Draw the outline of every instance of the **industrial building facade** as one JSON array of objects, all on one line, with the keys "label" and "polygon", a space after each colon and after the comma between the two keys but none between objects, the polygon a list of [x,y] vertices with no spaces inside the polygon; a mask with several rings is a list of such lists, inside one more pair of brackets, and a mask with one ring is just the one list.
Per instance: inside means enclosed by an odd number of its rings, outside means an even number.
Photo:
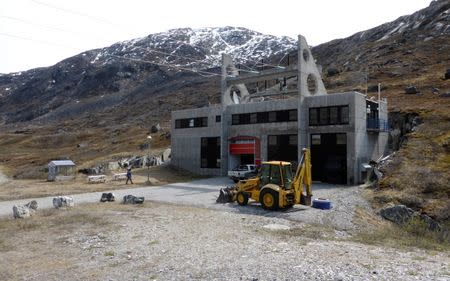
[{"label": "industrial building facade", "polygon": [[388,139],[387,126],[387,100],[371,100],[361,93],[351,92],[327,94],[317,67],[304,37],[299,36],[297,65],[288,65],[284,67],[274,67],[255,73],[244,73],[236,68],[230,57],[224,55],[222,59],[222,96],[220,105],[172,112],[172,165],[203,175],[223,175],[240,164],[259,164],[263,161],[275,160],[297,162],[301,156],[301,148],[308,146],[311,150],[313,180],[342,184],[353,184],[362,182],[366,179],[367,163],[372,159],[378,159],[385,151]]}]

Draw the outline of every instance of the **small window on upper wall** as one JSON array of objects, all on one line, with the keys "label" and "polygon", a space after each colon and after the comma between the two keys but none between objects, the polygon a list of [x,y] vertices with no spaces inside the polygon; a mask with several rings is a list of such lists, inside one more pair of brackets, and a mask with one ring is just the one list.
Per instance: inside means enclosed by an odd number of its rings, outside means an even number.
[{"label": "small window on upper wall", "polygon": [[277,136],[273,135],[269,136],[268,137],[268,145],[277,145],[278,141],[277,143]]},{"label": "small window on upper wall", "polygon": [[216,115],[215,119],[216,121],[216,123],[220,123],[221,121],[221,115]]},{"label": "small window on upper wall", "polygon": [[269,112],[268,117],[268,122],[276,122],[277,120],[277,115],[275,111],[271,111],[273,112]]},{"label": "small window on upper wall", "polygon": [[339,145],[345,145],[346,143],[346,134],[336,134],[336,144]]},{"label": "small window on upper wall", "polygon": [[195,123],[194,124],[194,119],[189,119],[189,127],[194,127]]},{"label": "small window on upper wall", "polygon": [[314,145],[320,145],[321,143],[321,135],[319,134],[315,134],[311,135],[311,144]]}]

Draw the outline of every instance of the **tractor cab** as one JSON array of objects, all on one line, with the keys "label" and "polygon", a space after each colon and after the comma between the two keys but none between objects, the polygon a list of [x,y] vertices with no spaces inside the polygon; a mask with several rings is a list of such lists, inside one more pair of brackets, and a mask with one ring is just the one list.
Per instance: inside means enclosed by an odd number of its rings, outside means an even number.
[{"label": "tractor cab", "polygon": [[260,178],[259,185],[259,190],[263,187],[268,184],[274,184],[281,187],[285,189],[289,189],[293,180],[291,163],[287,162],[279,161],[270,161],[268,162],[263,162],[260,169],[258,177]]}]

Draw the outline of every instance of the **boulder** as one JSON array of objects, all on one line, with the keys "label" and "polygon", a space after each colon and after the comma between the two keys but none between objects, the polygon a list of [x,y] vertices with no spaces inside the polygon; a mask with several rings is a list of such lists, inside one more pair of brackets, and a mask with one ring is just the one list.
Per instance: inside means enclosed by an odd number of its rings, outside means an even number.
[{"label": "boulder", "polygon": [[125,195],[123,198],[123,204],[143,204],[145,198],[143,197],[138,197],[131,195]]},{"label": "boulder", "polygon": [[14,218],[24,218],[29,217],[31,216],[31,212],[29,208],[25,206],[19,205],[14,205],[13,208],[13,214]]},{"label": "boulder", "polygon": [[419,91],[418,90],[415,86],[414,86],[409,86],[405,88],[405,93],[408,94],[416,94],[421,92]]},{"label": "boulder", "polygon": [[111,202],[115,201],[115,195],[112,193],[103,193],[101,197],[100,202]]},{"label": "boulder", "polygon": [[402,225],[410,221],[413,216],[415,215],[415,211],[403,205],[394,205],[396,206],[392,206],[386,207],[380,210],[380,215],[384,218],[397,224]]},{"label": "boulder", "polygon": [[73,207],[74,205],[73,198],[68,196],[59,196],[53,198],[53,205],[56,209],[64,207]]},{"label": "boulder", "polygon": [[328,68],[327,71],[327,76],[329,77],[334,76],[340,73],[340,71],[336,68]]},{"label": "boulder", "polygon": [[447,79],[445,80],[450,79],[450,68],[448,70],[447,68],[444,78]]},{"label": "boulder", "polygon": [[13,217],[16,218],[24,218],[32,216],[36,211],[38,207],[38,205],[37,201],[33,200],[28,203],[24,205],[14,205],[13,208]]},{"label": "boulder", "polygon": [[156,133],[160,131],[161,129],[161,127],[159,123],[157,124],[152,126],[150,132],[152,133]]},{"label": "boulder", "polygon": [[28,203],[24,205],[27,207],[28,207],[28,208],[33,210],[36,211],[38,207],[38,205],[37,201],[33,200]]}]

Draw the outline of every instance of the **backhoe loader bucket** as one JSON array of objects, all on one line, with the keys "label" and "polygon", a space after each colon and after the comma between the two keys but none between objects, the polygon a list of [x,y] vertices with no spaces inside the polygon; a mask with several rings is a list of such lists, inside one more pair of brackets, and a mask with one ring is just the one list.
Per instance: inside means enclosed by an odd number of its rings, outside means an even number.
[{"label": "backhoe loader bucket", "polygon": [[224,203],[233,202],[234,193],[236,189],[235,187],[228,187],[226,188],[221,188],[219,192],[219,196],[216,200],[216,203]]}]

